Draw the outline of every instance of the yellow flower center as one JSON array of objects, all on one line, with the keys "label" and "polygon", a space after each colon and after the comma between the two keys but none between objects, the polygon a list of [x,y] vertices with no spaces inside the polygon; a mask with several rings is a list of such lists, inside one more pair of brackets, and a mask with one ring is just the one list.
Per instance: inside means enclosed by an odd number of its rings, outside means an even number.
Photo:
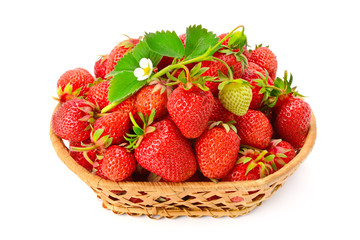
[{"label": "yellow flower center", "polygon": [[151,70],[149,64],[148,67],[147,67],[143,69],[144,71],[144,75],[149,75],[149,74]]}]

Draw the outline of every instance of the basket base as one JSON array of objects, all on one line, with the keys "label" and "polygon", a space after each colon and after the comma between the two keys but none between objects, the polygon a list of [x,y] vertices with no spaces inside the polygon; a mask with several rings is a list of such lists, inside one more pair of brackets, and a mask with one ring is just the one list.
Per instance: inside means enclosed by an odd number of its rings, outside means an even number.
[{"label": "basket base", "polygon": [[179,207],[173,208],[157,208],[155,207],[147,209],[146,208],[128,207],[121,207],[115,206],[110,204],[103,200],[103,208],[110,210],[114,213],[119,215],[124,214],[135,217],[145,215],[152,219],[159,219],[163,218],[174,219],[181,216],[185,216],[193,218],[196,218],[204,216],[210,216],[214,218],[225,217],[229,217],[233,218],[245,215],[247,214],[263,203],[259,201],[259,203],[250,207],[246,207],[239,209],[233,210],[235,209],[220,210],[208,208],[190,209],[185,207],[183,208]]}]

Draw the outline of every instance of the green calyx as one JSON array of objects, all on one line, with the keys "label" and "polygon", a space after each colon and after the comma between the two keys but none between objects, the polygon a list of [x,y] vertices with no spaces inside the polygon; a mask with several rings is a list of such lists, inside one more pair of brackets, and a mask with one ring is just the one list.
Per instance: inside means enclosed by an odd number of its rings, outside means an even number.
[{"label": "green calyx", "polygon": [[233,125],[237,122],[233,120],[225,123],[221,122],[223,121],[209,122],[210,126],[209,124],[209,129],[211,129],[217,126],[221,126],[225,129],[228,134],[230,130],[233,130],[236,134],[237,132],[237,130],[235,126]]},{"label": "green calyx", "polygon": [[276,171],[274,168],[273,160],[276,156],[272,154],[269,154],[267,150],[262,150],[254,148],[249,148],[245,147],[247,148],[242,148],[240,152],[243,156],[235,163],[237,164],[241,164],[239,163],[245,164],[249,163],[248,164],[246,171],[245,176],[251,171],[257,167],[259,167],[259,170],[260,178],[262,178],[268,175],[275,170]]},{"label": "green calyx", "polygon": [[264,95],[263,100],[262,98],[262,103],[265,107],[266,108],[271,108],[275,106],[279,98],[285,97],[291,95],[295,97],[297,96],[304,97],[302,94],[298,93],[296,89],[297,87],[293,87],[291,86],[293,82],[293,77],[291,73],[289,79],[288,78],[288,74],[286,70],[284,72],[284,77],[282,78],[277,77],[274,81],[274,85],[270,85],[268,82],[269,76],[267,71],[265,70],[267,75],[263,76],[260,72],[255,72],[259,75],[259,79],[254,80],[257,84],[257,86],[261,87],[259,94],[263,93]]},{"label": "green calyx", "polygon": [[68,83],[63,90],[60,86],[57,88],[57,92],[58,98],[54,97],[53,98],[58,101],[63,102],[65,102],[74,98],[83,98],[83,96],[79,96],[82,89],[82,87],[80,87],[75,90],[73,90],[73,87],[71,83]]},{"label": "green calyx", "polygon": [[156,112],[157,111],[153,108],[149,116],[138,111],[138,115],[143,123],[143,127],[139,126],[131,112],[129,114],[131,121],[133,124],[133,132],[135,133],[131,134],[127,133],[127,137],[123,137],[130,143],[126,147],[126,148],[131,149],[135,149],[139,146],[145,135],[155,131],[156,129],[155,127],[151,126],[149,126],[153,123]]},{"label": "green calyx", "polygon": [[103,152],[103,150],[110,146],[112,142],[113,138],[108,135],[102,136],[105,130],[103,129],[97,129],[94,133],[92,129],[92,131],[90,135],[92,143],[93,144],[89,144],[82,147],[71,147],[71,150],[74,151],[85,152],[97,149],[99,152]]}]

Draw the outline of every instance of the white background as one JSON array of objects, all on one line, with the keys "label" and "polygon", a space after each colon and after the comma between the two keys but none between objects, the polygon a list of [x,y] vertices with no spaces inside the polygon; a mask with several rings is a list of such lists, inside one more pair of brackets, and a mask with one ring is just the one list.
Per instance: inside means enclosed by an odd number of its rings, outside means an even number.
[{"label": "white background", "polygon": [[[0,199],[1,239],[115,239],[127,237],[133,239],[187,239],[191,238],[214,239],[246,239],[314,239],[358,239],[359,215],[359,130],[358,118],[359,106],[359,24],[360,20],[356,1],[213,1],[74,1],[1,1],[0,6],[0,67],[1,71],[0,98],[0,159]],[[270,46],[277,56],[279,64],[278,75],[287,69],[293,74],[298,90],[306,96],[317,118],[318,136],[313,152],[283,187],[250,214],[233,219],[204,217],[199,219],[183,218],[156,221],[143,217],[118,216],[109,211],[104,210],[92,190],[65,166],[56,155],[51,145],[48,133],[51,115],[56,103],[51,97],[56,95],[56,83],[61,74],[70,69],[82,67],[92,72],[97,55],[109,53],[116,43],[124,40],[123,33],[133,37],[158,30],[174,30],[179,34],[184,33],[187,25],[200,24],[218,34],[229,31],[239,25],[245,25],[250,46],[261,43]]]}]

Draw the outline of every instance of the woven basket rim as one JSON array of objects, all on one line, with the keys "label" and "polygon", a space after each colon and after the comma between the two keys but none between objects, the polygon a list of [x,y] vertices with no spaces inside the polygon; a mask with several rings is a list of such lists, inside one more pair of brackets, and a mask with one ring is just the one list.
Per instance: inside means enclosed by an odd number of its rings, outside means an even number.
[{"label": "woven basket rim", "polygon": [[[182,189],[198,189],[202,191],[211,190],[227,190],[225,189],[252,190],[261,188],[264,186],[270,186],[287,175],[291,175],[293,169],[298,167],[304,161],[311,151],[315,143],[316,135],[316,120],[314,114],[312,113],[310,128],[304,145],[294,159],[293,159],[281,169],[261,179],[235,182],[220,182],[216,183],[212,182],[181,182],[177,183],[169,182],[128,182],[124,181],[120,182],[115,182],[108,180],[106,180],[88,171],[77,163],[70,155],[67,148],[64,143],[64,141],[53,132],[51,122],[50,125],[50,138],[53,146],[58,156],[70,170],[86,183],[91,186],[97,186],[97,188],[116,189],[120,190],[124,189],[135,188],[141,190],[152,190],[160,189],[165,192],[167,188],[171,191],[174,191]],[[60,105],[57,105],[54,111],[55,112]]]}]

